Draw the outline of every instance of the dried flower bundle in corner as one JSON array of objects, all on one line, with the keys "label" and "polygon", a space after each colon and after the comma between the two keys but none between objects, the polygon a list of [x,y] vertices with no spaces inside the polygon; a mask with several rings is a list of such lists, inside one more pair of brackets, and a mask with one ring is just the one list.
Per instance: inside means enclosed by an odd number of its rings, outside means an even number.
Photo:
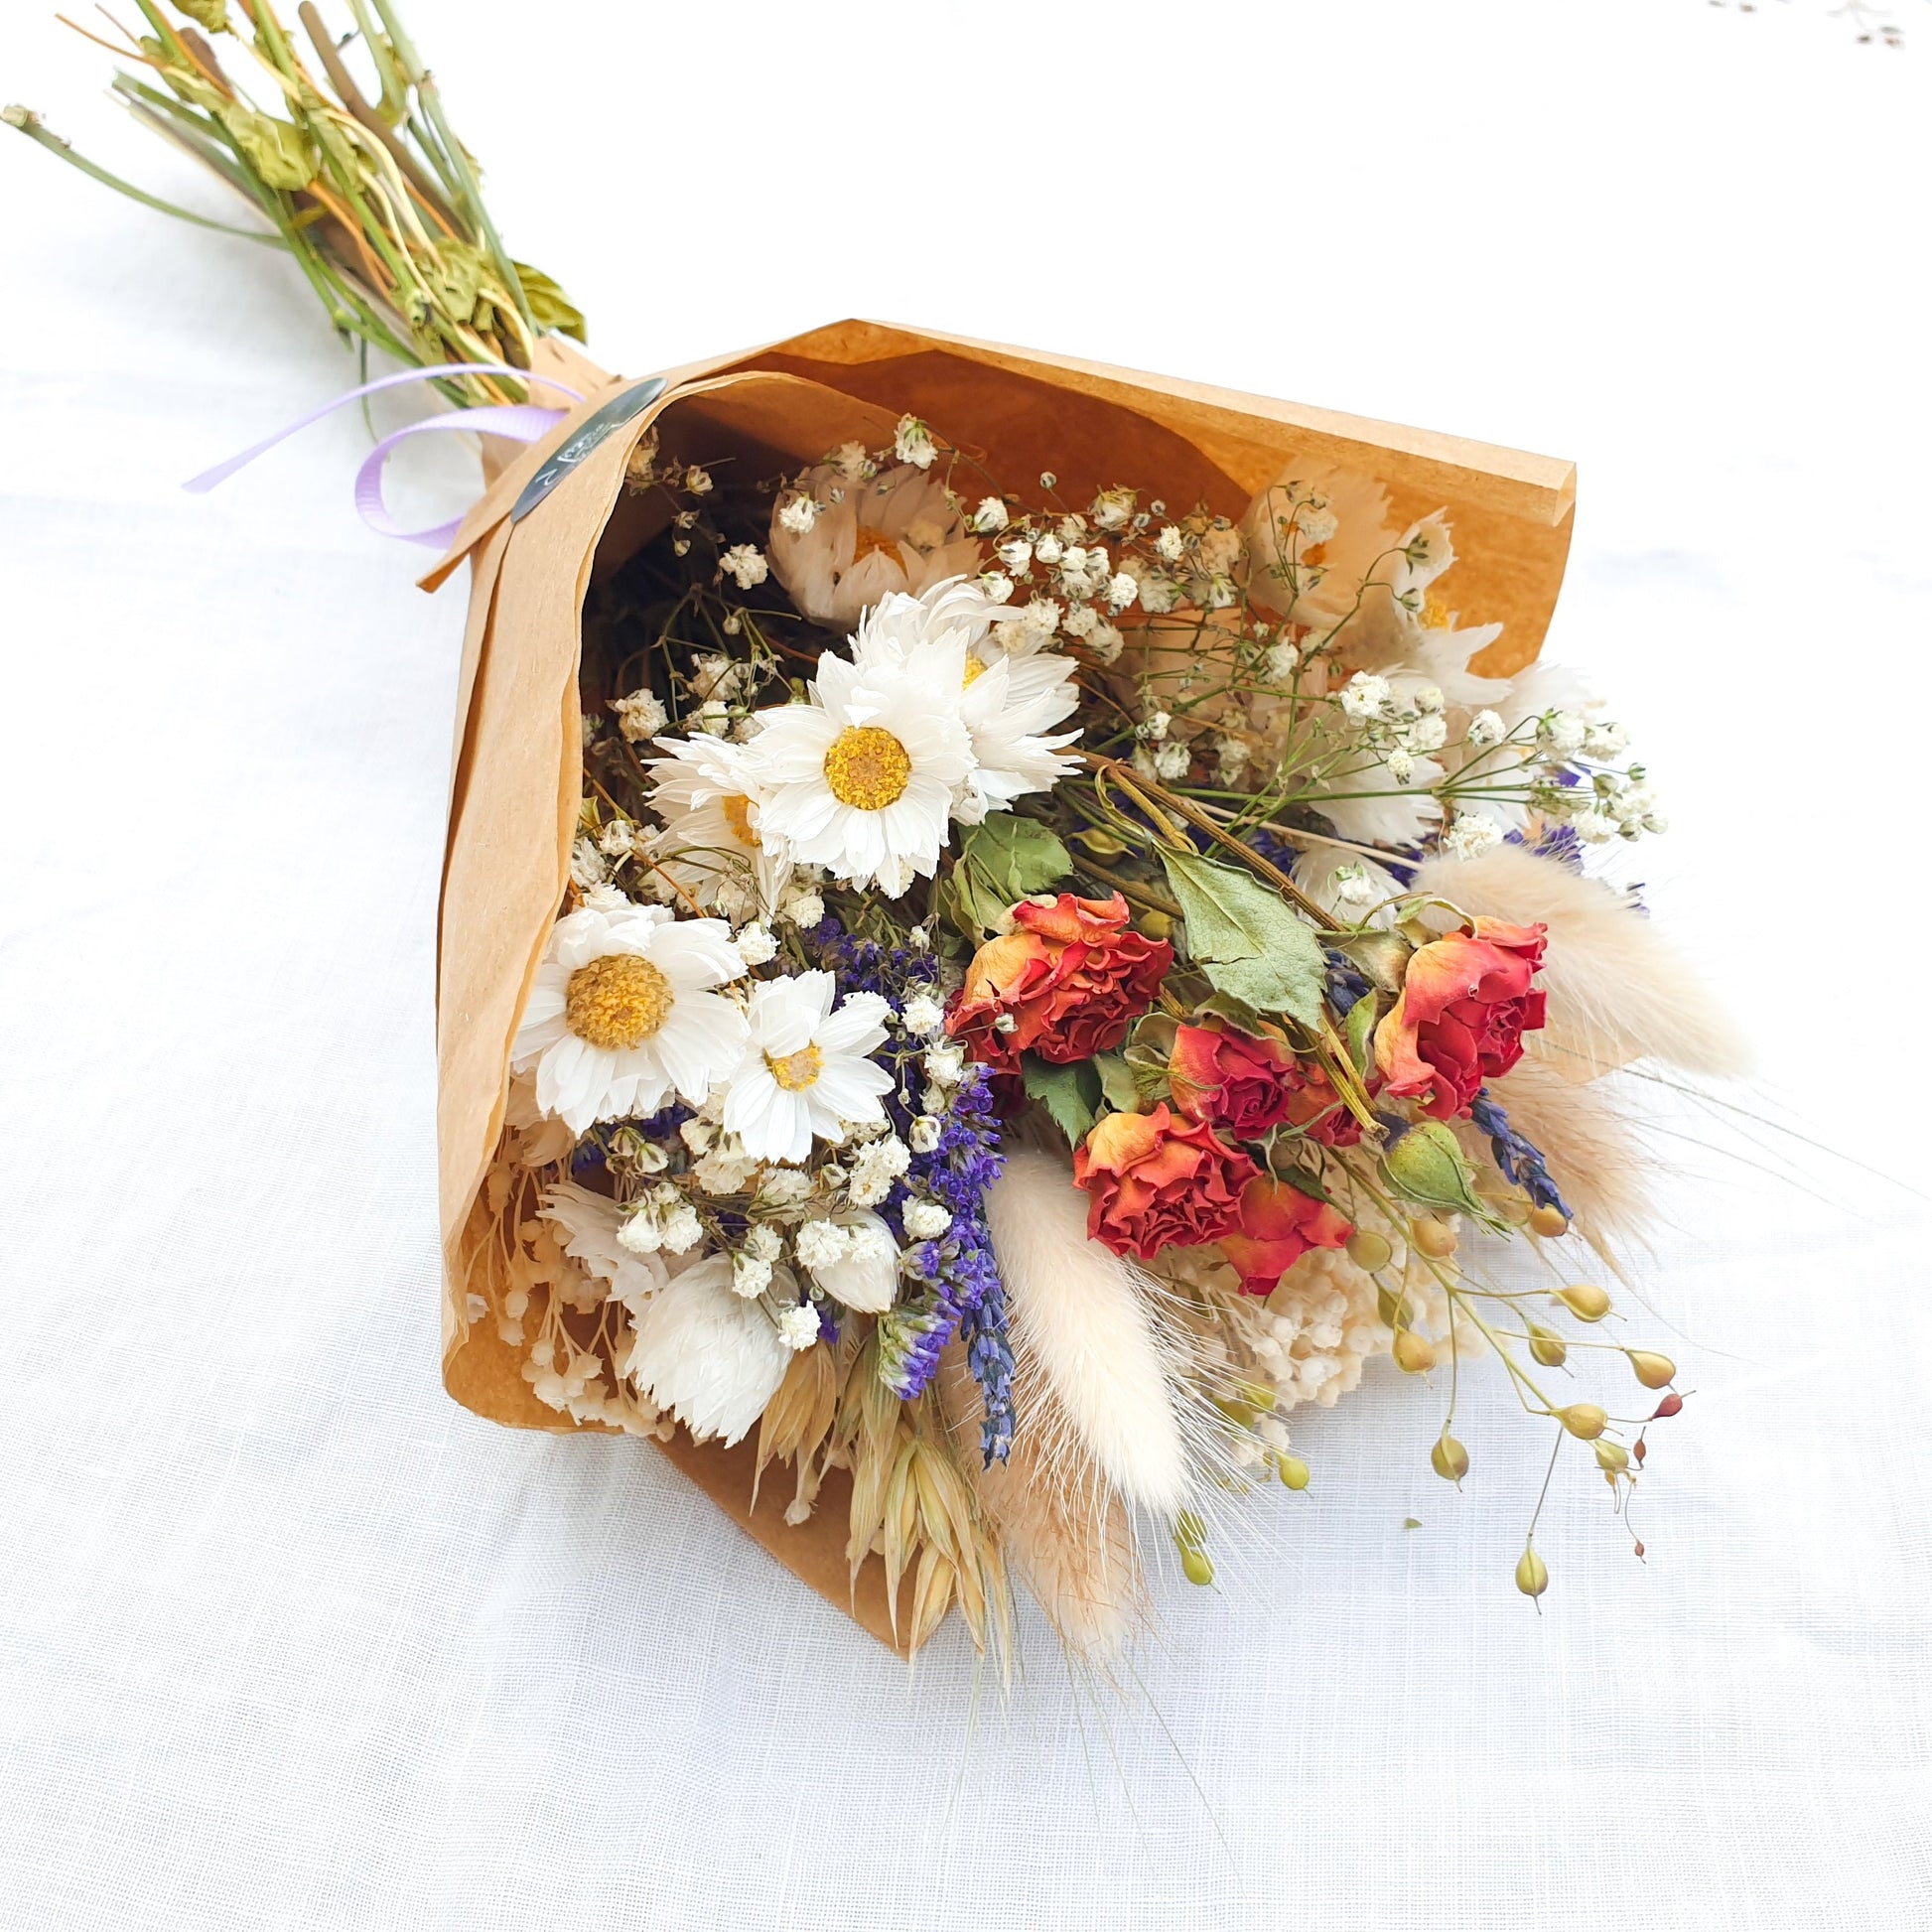
[{"label": "dried flower bundle in corner", "polygon": [[[1709,1077],[1739,1068],[1739,1041],[1628,894],[1596,877],[1598,855],[1665,829],[1623,734],[1575,681],[1536,658],[1568,548],[1569,467],[1440,437],[931,335],[854,323],[637,384],[612,378],[557,339],[582,325],[551,284],[503,252],[429,78],[384,0],[340,47],[304,5],[313,71],[261,0],[184,10],[253,56],[250,91],[223,75],[210,39],[140,0],[151,28],[122,97],[249,200],[350,337],[428,368],[460,410],[566,385],[579,400],[491,482],[429,581],[472,566],[440,960],[447,1381],[465,1403],[508,1423],[650,1437],[794,1570],[888,1640],[915,1650],[955,1605],[983,1651],[1011,1649],[1011,1579],[1023,1582],[1073,1654],[1105,1664],[1147,1623],[1152,1556],[1203,1585],[1265,1484],[1307,1489],[1293,1411],[1336,1402],[1378,1356],[1448,1392],[1433,1467],[1459,1482],[1470,1463],[1452,1429],[1460,1363],[1490,1355],[1526,1409],[1625,1500],[1640,1474],[1643,1424],[1680,1407],[1670,1361],[1626,1337],[1590,1267],[1644,1226],[1644,1121],[1612,1077],[1638,1059]],[[1568,1400],[1553,1376],[1574,1355],[1608,1367],[1601,1400]],[[1515,1576],[1531,1596],[1549,1582],[1531,1527]],[[1536,1289],[1496,1269],[1511,1243],[1548,1270]]]}]

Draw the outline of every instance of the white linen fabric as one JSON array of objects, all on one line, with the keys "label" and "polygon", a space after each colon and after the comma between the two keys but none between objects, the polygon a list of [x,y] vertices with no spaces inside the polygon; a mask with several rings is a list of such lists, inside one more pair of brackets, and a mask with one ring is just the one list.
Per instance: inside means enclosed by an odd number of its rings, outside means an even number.
[{"label": "white linen fabric", "polygon": [[[414,553],[364,533],[347,501],[365,436],[351,409],[202,500],[176,483],[353,380],[294,274],[251,244],[169,227],[12,140],[0,142],[10,292],[0,308],[0,1171],[8,1184],[0,1378],[0,1921],[10,1928],[1061,1927],[1822,1928],[1932,1922],[1932,1322],[1923,1199],[1796,1137],[1921,1176],[1929,391],[1918,295],[1932,19],[1887,55],[1813,5],[1744,16],[1683,1],[1227,10],[1204,36],[1171,18],[1117,40],[1076,9],[1033,9],[1027,34],[805,9],[727,43],[717,15],[411,0],[507,233],[578,295],[610,362],[637,370],[851,313],[887,314],[1563,452],[1583,465],[1575,561],[1549,652],[1597,676],[1666,792],[1676,829],[1635,856],[1652,902],[1762,1042],[1763,1074],[1713,1160],[1671,1141],[1670,1233],[1626,1300],[1697,1394],[1651,1441],[1634,1559],[1601,1485],[1567,1457],[1538,1531],[1554,1580],[1539,1613],[1510,1587],[1546,1445],[1488,1374],[1465,1373],[1458,1427],[1476,1465],[1459,1495],[1426,1466],[1443,1397],[1389,1373],[1297,1429],[1314,1486],[1265,1501],[1268,1539],[1209,1592],[1163,1582],[1164,1633],[1119,1695],[1073,1680],[1035,1631],[1010,1702],[949,1632],[908,1672],[745,1540],[645,1446],[500,1432],[448,1402],[438,1382],[431,956],[462,589],[418,597]],[[95,111],[100,55],[12,15],[13,80],[119,170],[217,209],[187,169]],[[798,163],[783,117],[909,151],[904,224],[882,175]],[[448,512],[472,480],[418,471],[407,507]],[[1027,273],[945,272],[1008,248]],[[954,222],[955,167],[986,199]]]}]

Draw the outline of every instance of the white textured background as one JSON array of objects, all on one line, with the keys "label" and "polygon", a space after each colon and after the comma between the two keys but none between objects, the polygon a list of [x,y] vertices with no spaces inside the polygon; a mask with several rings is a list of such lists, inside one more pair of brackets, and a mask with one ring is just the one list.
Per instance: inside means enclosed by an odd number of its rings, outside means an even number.
[{"label": "white textured background", "polygon": [[[173,227],[0,139],[0,1173],[6,1180],[0,1433],[0,1922],[12,1927],[820,1927],[1858,1928],[1932,1924],[1932,1335],[1922,1204],[1769,1126],[1673,1189],[1674,1236],[1645,1283],[1697,1399],[1653,1438],[1641,1566],[1574,1464],[1539,1537],[1556,1579],[1539,1617],[1509,1585],[1543,1445],[1491,1392],[1467,1413],[1477,1475],[1459,1498],[1426,1470],[1436,1403],[1389,1376],[1300,1432],[1317,1485],[1270,1507],[1278,1543],[1223,1593],[1185,1592],[1125,1700],[1074,1686],[1042,1642],[1009,1710],[943,1640],[912,1677],[756,1551],[642,1447],[499,1433],[447,1402],[436,1379],[431,946],[461,589],[429,602],[348,506],[364,436],[349,413],[201,501],[177,482],[351,381],[293,273],[247,245]],[[1574,456],[1584,476],[1572,572],[1549,650],[1598,674],[1661,779],[1677,829],[1641,857],[1660,915],[1727,985],[1763,1046],[1760,1112],[1902,1174],[1924,1168],[1923,773],[1932,627],[1925,285],[1932,9],[1898,0],[1906,51],[1861,47],[1819,0],[1738,13],[1690,0],[1170,8],[1140,24],[1089,8],[669,10],[411,0],[507,235],[577,295],[609,364],[639,371],[856,312],[1068,350]],[[3,84],[125,173],[215,205],[98,99],[104,58],[8,0]],[[463,482],[417,474],[416,507]]]}]

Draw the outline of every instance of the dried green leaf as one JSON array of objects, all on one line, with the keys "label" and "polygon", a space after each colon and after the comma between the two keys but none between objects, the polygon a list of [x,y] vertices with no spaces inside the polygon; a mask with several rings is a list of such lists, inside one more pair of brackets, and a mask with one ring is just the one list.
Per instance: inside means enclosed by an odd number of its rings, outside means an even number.
[{"label": "dried green leaf", "polygon": [[1091,1062],[1097,1073],[1102,1093],[1109,1105],[1121,1111],[1135,1111],[1139,1103],[1138,1082],[1125,1056],[1119,1053],[1102,1053]]},{"label": "dried green leaf", "polygon": [[521,262],[513,262],[512,266],[521,283],[532,320],[539,329],[552,330],[582,343],[587,340],[585,317],[567,298],[557,284],[541,271]]},{"label": "dried green leaf", "polygon": [[1371,931],[1336,941],[1337,948],[1356,965],[1370,982],[1383,991],[1392,994],[1400,992],[1413,948],[1400,934],[1392,931]]},{"label": "dried green leaf", "polygon": [[1022,1056],[1021,1069],[1027,1094],[1041,1104],[1075,1149],[1081,1145],[1095,1122],[1103,1096],[1101,1076],[1090,1060],[1070,1065],[1051,1064],[1031,1053]]},{"label": "dried green leaf", "polygon": [[440,240],[434,256],[425,255],[417,257],[417,270],[446,314],[467,322],[476,306],[487,262],[481,248],[457,239]]},{"label": "dried green leaf", "polygon": [[300,190],[316,177],[317,165],[316,148],[306,132],[290,123],[260,114],[235,102],[219,109],[219,118],[237,148],[267,188],[286,191]]},{"label": "dried green leaf", "polygon": [[173,0],[176,11],[190,19],[208,33],[215,34],[232,31],[228,18],[225,0]]},{"label": "dried green leaf", "polygon": [[1320,1025],[1326,970],[1321,941],[1281,895],[1247,873],[1191,853],[1162,851],[1163,865],[1186,922],[1188,951],[1215,988],[1264,1013],[1283,1013],[1312,1031]]},{"label": "dried green leaf", "polygon": [[1008,812],[996,812],[966,832],[951,879],[953,915],[957,924],[971,939],[1000,927],[1017,901],[1058,884],[1072,869],[1072,860],[1063,843],[1050,829],[1033,819]]},{"label": "dried green leaf", "polygon": [[1373,1038],[1377,1015],[1377,999],[1371,994],[1356,1001],[1350,1009],[1345,1021],[1345,1038],[1351,1062],[1357,1074],[1366,1082],[1369,1073]]}]

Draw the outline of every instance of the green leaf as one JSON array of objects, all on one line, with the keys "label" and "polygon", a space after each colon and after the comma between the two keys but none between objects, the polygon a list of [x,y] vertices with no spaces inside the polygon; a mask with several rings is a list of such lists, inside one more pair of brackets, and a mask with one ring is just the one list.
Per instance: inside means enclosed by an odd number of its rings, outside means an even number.
[{"label": "green leaf", "polygon": [[1312,1031],[1319,1027],[1326,972],[1320,939],[1280,895],[1247,873],[1194,854],[1165,851],[1161,855],[1171,887],[1184,913],[1189,954],[1216,988],[1262,1012],[1285,1014]]},{"label": "green leaf", "polygon": [[1473,1191],[1473,1170],[1464,1159],[1452,1132],[1442,1122],[1428,1122],[1412,1128],[1382,1156],[1382,1168],[1393,1189],[1404,1197],[1430,1207],[1465,1213],[1494,1229],[1504,1225]]},{"label": "green leaf", "polygon": [[444,239],[438,243],[436,260],[419,256],[417,264],[420,273],[438,297],[445,312],[460,321],[469,321],[478,299],[485,266],[483,252],[473,244],[454,239]]},{"label": "green leaf", "polygon": [[1032,1053],[1022,1055],[1022,1072],[1026,1093],[1043,1106],[1074,1148],[1079,1147],[1094,1124],[1103,1095],[1101,1077],[1090,1060],[1065,1066],[1046,1062]]},{"label": "green leaf", "polygon": [[293,124],[261,114],[237,103],[222,107],[219,118],[237,148],[267,188],[288,191],[300,190],[315,178],[317,167],[316,149],[305,132]]},{"label": "green leaf", "polygon": [[513,267],[521,283],[532,320],[539,328],[552,330],[582,343],[586,341],[586,318],[567,298],[557,284],[541,271],[521,262],[512,262]]},{"label": "green leaf", "polygon": [[1102,1093],[1111,1106],[1122,1111],[1133,1111],[1138,1107],[1140,1095],[1135,1073],[1125,1055],[1111,1052],[1097,1055],[1091,1063],[1096,1069]]},{"label": "green leaf", "polygon": [[1414,949],[1400,934],[1392,931],[1373,931],[1337,941],[1337,949],[1350,959],[1374,985],[1391,995],[1401,991],[1409,959]]},{"label": "green leaf", "polygon": [[225,0],[173,0],[176,10],[195,22],[207,33],[214,34],[232,31],[228,20]]},{"label": "green leaf", "polygon": [[999,929],[1017,901],[1058,884],[1073,867],[1066,847],[1051,830],[1034,819],[999,811],[966,832],[952,877],[957,921],[970,935]]},{"label": "green leaf", "polygon": [[1366,1081],[1369,1071],[1373,1037],[1377,1015],[1377,1000],[1373,994],[1355,1001],[1346,1018],[1345,1036],[1351,1061],[1359,1077]]}]

